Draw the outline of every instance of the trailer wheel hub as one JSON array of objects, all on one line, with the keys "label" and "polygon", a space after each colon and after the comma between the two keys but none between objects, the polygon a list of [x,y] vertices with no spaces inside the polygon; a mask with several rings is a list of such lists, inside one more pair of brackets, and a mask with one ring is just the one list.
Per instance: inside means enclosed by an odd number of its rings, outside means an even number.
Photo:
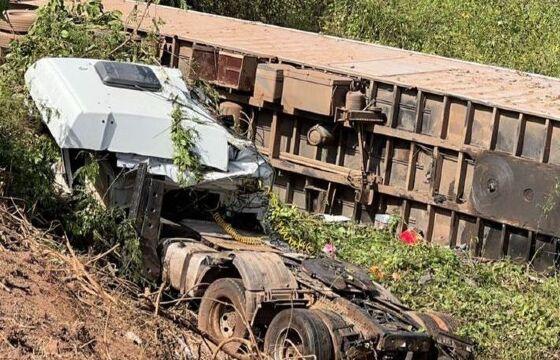
[{"label": "trailer wheel hub", "polygon": [[235,325],[237,314],[233,311],[226,311],[224,312],[223,312],[220,318],[220,330],[224,338],[228,338],[234,335]]}]

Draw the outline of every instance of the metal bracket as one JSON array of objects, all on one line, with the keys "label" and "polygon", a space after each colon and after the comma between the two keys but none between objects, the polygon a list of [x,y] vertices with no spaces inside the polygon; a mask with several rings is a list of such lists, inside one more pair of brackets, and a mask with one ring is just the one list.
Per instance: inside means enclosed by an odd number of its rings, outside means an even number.
[{"label": "metal bracket", "polygon": [[144,189],[145,180],[147,172],[147,164],[143,163],[140,163],[136,171],[136,176],[135,183],[132,195],[131,202],[129,209],[129,218],[135,222],[135,228],[139,233],[139,213],[141,212]]},{"label": "metal bracket", "polygon": [[67,184],[71,191],[73,188],[73,183],[74,179],[73,175],[72,166],[69,150],[70,149],[62,149],[61,151],[66,179]]},{"label": "metal bracket", "polygon": [[381,124],[385,124],[387,120],[386,115],[383,113],[381,108],[376,107],[366,110],[348,110],[344,108],[337,108],[335,112],[335,123],[344,123],[345,126],[350,127],[355,124],[362,124],[365,126],[370,125]]},{"label": "metal bracket", "polygon": [[140,164],[138,169],[129,212],[129,216],[134,222],[136,231],[141,241],[141,247],[144,270],[144,275],[148,278],[154,280],[159,279],[161,272],[161,265],[157,250],[159,241],[160,223],[161,212],[164,190],[164,182],[153,178],[147,177],[147,168],[146,164]]}]

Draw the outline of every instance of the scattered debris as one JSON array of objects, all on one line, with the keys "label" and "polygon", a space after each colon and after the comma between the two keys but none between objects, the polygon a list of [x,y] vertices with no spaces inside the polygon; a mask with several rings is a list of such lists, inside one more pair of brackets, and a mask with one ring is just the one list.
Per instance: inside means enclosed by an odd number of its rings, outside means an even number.
[{"label": "scattered debris", "polygon": [[449,249],[426,243],[409,246],[398,239],[397,232],[380,231],[372,227],[353,223],[343,224],[326,223],[293,207],[284,205],[273,199],[270,208],[270,227],[277,233],[305,246],[320,250],[327,242],[336,245],[338,258],[368,267],[372,277],[388,288],[404,303],[414,308],[451,313],[458,322],[457,333],[474,340],[477,345],[477,359],[488,360],[519,360],[560,359],[560,277],[539,274],[525,265],[515,263],[510,260],[490,261],[470,257],[467,252]]},{"label": "scattered debris", "polygon": [[418,233],[415,229],[411,228],[413,229],[408,229],[404,231],[399,234],[399,239],[405,244],[410,245],[414,245],[418,244],[422,242],[423,238],[420,233]]},{"label": "scattered debris", "polygon": [[193,359],[192,354],[197,354],[197,359],[210,359],[212,352],[201,336],[165,317],[154,317],[141,303],[150,299],[137,299],[137,286],[113,275],[108,264],[101,257],[92,265],[93,256],[76,255],[68,248],[61,246],[63,239],[35,228],[22,214],[21,209],[7,200],[0,200],[0,247],[5,250],[0,251],[0,350],[1,358],[35,359],[72,358],[98,359],[102,358],[125,359],[151,358],[170,359]]}]

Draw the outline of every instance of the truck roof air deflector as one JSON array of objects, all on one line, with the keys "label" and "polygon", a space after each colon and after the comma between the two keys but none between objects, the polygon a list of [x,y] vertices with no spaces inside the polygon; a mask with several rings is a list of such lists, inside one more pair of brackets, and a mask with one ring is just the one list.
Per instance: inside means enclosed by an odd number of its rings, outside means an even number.
[{"label": "truck roof air deflector", "polygon": [[105,85],[109,86],[127,88],[151,91],[160,91],[162,86],[152,69],[146,66],[135,64],[113,62],[99,61],[95,64],[95,68],[98,74]]}]

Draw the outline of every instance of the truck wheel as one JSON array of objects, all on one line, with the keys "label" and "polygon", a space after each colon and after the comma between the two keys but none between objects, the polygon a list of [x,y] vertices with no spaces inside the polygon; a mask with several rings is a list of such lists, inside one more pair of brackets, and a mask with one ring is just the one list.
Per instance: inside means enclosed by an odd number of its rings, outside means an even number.
[{"label": "truck wheel", "polygon": [[303,357],[312,356],[317,359],[326,360],[333,360],[334,356],[333,345],[329,330],[325,324],[317,314],[312,311],[305,309],[286,309],[277,314],[270,324],[265,336],[265,341],[264,346],[265,352],[275,360],[288,359],[298,359]]},{"label": "truck wheel", "polygon": [[[220,342],[232,338],[244,338],[248,335],[247,322],[245,319],[245,290],[241,279],[227,278],[215,280],[208,288],[201,301],[198,317],[198,328],[211,336],[215,341]],[[224,345],[224,349],[230,352],[237,352],[241,345],[238,341]]]}]

